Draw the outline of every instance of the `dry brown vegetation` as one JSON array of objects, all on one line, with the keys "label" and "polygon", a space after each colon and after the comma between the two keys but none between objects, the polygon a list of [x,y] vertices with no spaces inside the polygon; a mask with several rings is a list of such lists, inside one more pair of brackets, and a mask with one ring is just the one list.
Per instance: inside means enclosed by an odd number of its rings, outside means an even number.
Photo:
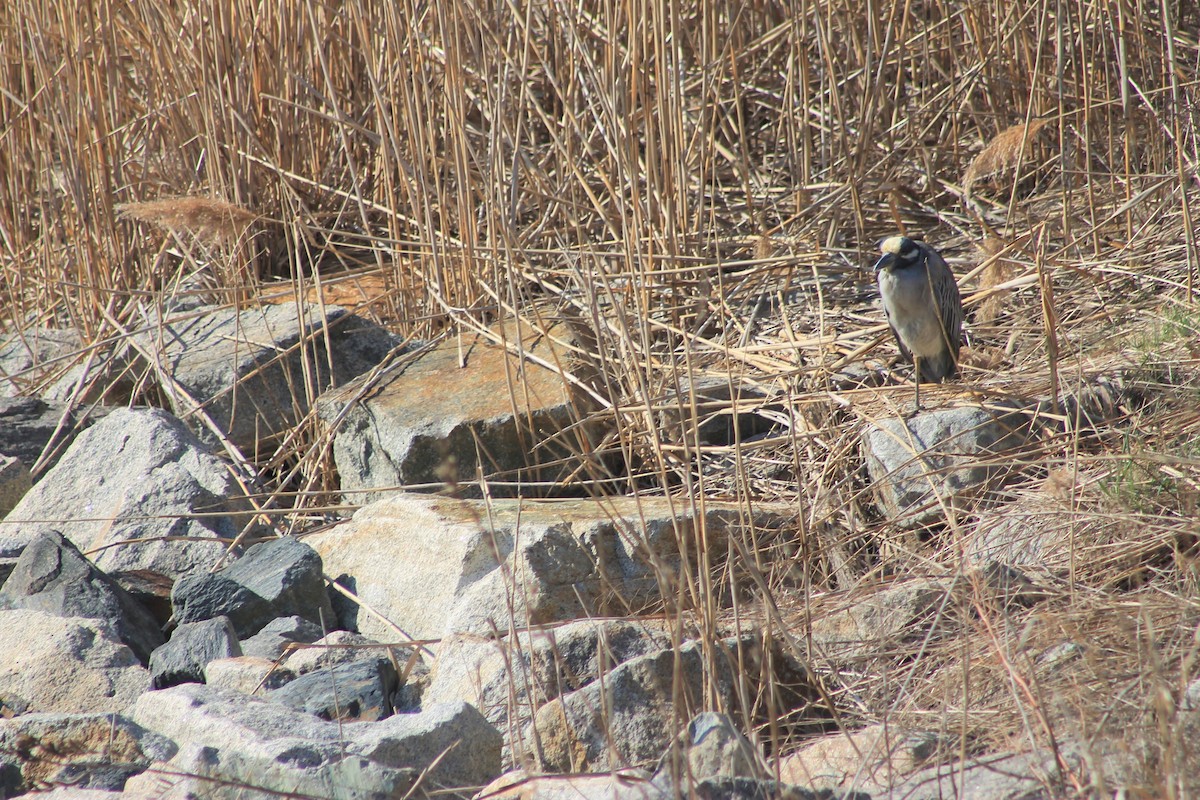
[{"label": "dry brown vegetation", "polygon": [[[1085,743],[1093,760],[1063,759],[1052,781],[1065,792],[1102,792],[1115,779],[1145,796],[1182,796],[1194,788],[1200,759],[1180,724],[1184,688],[1198,675],[1196,537],[1200,475],[1197,328],[1200,6],[1185,0],[1049,2],[554,3],[418,2],[81,4],[12,0],[0,12],[0,318],[6,332],[42,323],[76,327],[88,342],[109,339],[180,283],[171,277],[209,269],[208,292],[227,301],[305,294],[274,281],[373,286],[361,308],[403,334],[424,339],[517,316],[539,326],[564,316],[591,330],[613,450],[636,480],[581,482],[574,491],[641,491],[795,505],[798,544],[787,557],[748,559],[750,604],[730,610],[702,601],[693,610],[707,632],[754,619],[799,644],[823,614],[900,577],[937,577],[949,588],[927,637],[898,644],[853,673],[808,657],[844,727],[879,721],[947,734],[949,754]],[[1050,564],[1035,599],[1019,607],[996,602],[983,579],[963,570],[959,543],[973,521],[955,518],[920,540],[904,537],[872,508],[858,453],[858,433],[867,421],[904,410],[910,387],[848,384],[846,370],[877,374],[891,354],[867,268],[877,239],[899,230],[935,243],[962,278],[970,338],[961,382],[931,390],[927,402],[1067,396],[1107,374],[1148,402],[1120,404],[1114,419],[1049,438],[1012,494],[1043,524],[1073,531],[1073,547]],[[657,413],[681,381],[715,376],[764,395],[738,407],[776,422],[768,437],[713,448],[688,435],[668,440]],[[279,490],[267,507],[313,506],[329,487],[326,442],[307,432],[256,469]],[[1045,654],[1068,645],[1082,648],[1085,668],[1069,671]],[[762,733],[779,753],[799,746],[786,725],[767,725]],[[284,497],[301,484],[313,497]]]}]

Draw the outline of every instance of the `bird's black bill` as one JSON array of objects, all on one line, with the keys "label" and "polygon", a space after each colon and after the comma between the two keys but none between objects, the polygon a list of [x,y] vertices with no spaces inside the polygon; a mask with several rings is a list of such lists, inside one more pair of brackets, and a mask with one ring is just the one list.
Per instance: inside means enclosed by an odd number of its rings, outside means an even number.
[{"label": "bird's black bill", "polygon": [[874,267],[874,272],[878,273],[878,272],[891,266],[897,257],[892,254],[884,254],[876,263]]}]

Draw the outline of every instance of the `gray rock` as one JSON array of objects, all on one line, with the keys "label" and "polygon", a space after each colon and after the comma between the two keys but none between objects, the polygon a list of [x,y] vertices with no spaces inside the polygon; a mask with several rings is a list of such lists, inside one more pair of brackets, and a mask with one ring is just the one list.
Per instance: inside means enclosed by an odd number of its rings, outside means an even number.
[{"label": "gray rock", "polygon": [[334,616],[324,585],[321,557],[311,548],[292,537],[280,537],[252,546],[241,559],[215,573],[197,572],[178,581],[171,592],[176,621],[191,622],[223,615],[230,618],[240,638],[250,638],[276,618],[297,615],[319,626],[332,624]]},{"label": "gray rock", "polygon": [[[0,556],[19,552],[40,530],[58,530],[106,571],[145,569],[172,576],[207,567],[223,554],[230,540],[239,533],[250,506],[225,464],[210,454],[177,418],[155,409],[116,410],[78,436],[57,465],[44,476],[0,524]],[[37,520],[57,520],[52,525]]]},{"label": "gray rock", "polygon": [[[568,500],[535,504],[514,500],[473,501],[404,492],[359,510],[352,520],[305,539],[323,556],[326,571],[355,592],[368,605],[414,639],[438,639],[457,632],[487,634],[532,625],[589,616],[621,616],[662,605],[662,584],[672,585],[682,569],[681,546],[690,560],[698,558],[695,542],[706,541],[711,562],[718,563],[726,554],[729,535],[742,535],[752,523],[760,542],[794,513],[761,506],[749,521],[743,507],[715,502],[706,504],[704,520],[697,519],[691,507],[661,499]],[[396,641],[396,631],[370,614],[339,618],[340,624],[382,641]],[[695,535],[702,524],[706,536]]]},{"label": "gray rock", "polygon": [[242,654],[249,656],[256,656],[272,660],[277,659],[287,651],[289,645],[296,643],[308,644],[316,641],[322,637],[323,632],[320,625],[295,615],[273,619],[257,633],[241,642]]},{"label": "gray rock", "polygon": [[1035,437],[1030,416],[1020,411],[1005,410],[999,411],[978,407],[958,407],[925,412],[909,418],[885,419],[867,429],[862,444],[867,469],[883,510],[892,521],[906,527],[918,527],[944,520],[949,512],[983,504],[989,495],[1017,474],[1021,461],[1013,457]]},{"label": "gray rock", "polygon": [[83,556],[65,537],[54,531],[44,531],[36,536],[24,550],[0,591],[0,607],[33,609],[64,617],[85,617],[101,620],[110,625],[118,638],[130,647],[143,664],[147,663],[153,650],[163,644],[164,637],[156,621],[145,608]]},{"label": "gray rock", "polygon": [[[384,329],[336,306],[310,307],[302,319],[293,304],[270,304],[240,311],[211,306],[161,324],[139,336],[139,341],[159,358],[164,368],[204,409],[235,445],[254,458],[260,442],[290,429],[308,412],[308,399],[331,386],[338,386],[375,366],[395,347],[395,339]],[[199,425],[196,429],[205,440],[213,438],[211,431]],[[182,415],[192,412],[190,406],[175,409]]]},{"label": "gray rock", "polygon": [[392,650],[398,663],[406,663],[411,654],[411,649],[398,646],[385,646],[370,638],[348,631],[334,631],[310,643],[314,646],[295,649],[284,661],[287,666],[298,674],[305,674],[316,669],[329,667],[364,659],[374,658],[386,650]]},{"label": "gray rock", "polygon": [[267,699],[328,720],[376,721],[390,716],[395,712],[394,701],[400,684],[396,669],[388,658],[377,658],[360,660],[310,672],[269,693]]},{"label": "gray rock", "polygon": [[[892,658],[898,647],[906,643],[928,640],[933,641],[952,632],[952,617],[944,611],[948,602],[949,585],[935,579],[921,578],[894,583],[879,591],[866,594],[855,602],[845,604],[834,611],[814,619],[811,635],[813,645],[823,658],[840,665],[857,664],[859,669],[865,660],[878,657]],[[788,653],[785,658],[794,658]]]},{"label": "gray rock", "polygon": [[61,454],[76,434],[76,418],[68,406],[62,403],[49,402],[33,397],[0,397],[0,452],[19,459],[32,469],[48,446],[52,451],[38,473],[44,476],[47,469],[59,460]]},{"label": "gray rock", "polygon": [[188,682],[200,682],[204,680],[205,666],[213,660],[240,656],[241,652],[232,624],[228,618],[223,616],[207,620],[180,624],[172,634],[170,641],[156,649],[150,656],[150,668],[154,689],[162,689]]},{"label": "gray rock", "polygon": [[1018,800],[1050,800],[1054,798],[1072,796],[1069,786],[1054,786],[1053,777],[1061,775],[1060,768],[1053,755],[1046,753],[1030,753],[1024,754],[998,753],[967,760],[966,764],[954,762],[926,768],[910,775],[890,786],[882,787],[863,786],[870,792],[880,794],[890,790],[890,796],[916,800],[942,800],[948,796],[963,800],[995,800],[999,798]]},{"label": "gray rock", "polygon": [[387,658],[398,670],[399,688],[392,700],[396,713],[406,713],[421,707],[429,681],[429,670],[419,648],[394,644],[382,644],[356,633],[345,631],[334,631],[308,646],[294,650],[283,663],[298,675],[304,675],[319,669],[328,669],[359,661],[368,661],[381,657]]},{"label": "gray rock", "polygon": [[591,683],[623,662],[672,646],[669,634],[648,624],[614,620],[583,620],[564,625],[516,634],[516,639],[496,640],[471,634],[455,634],[442,642],[423,699],[425,703],[463,701],[478,707],[495,727],[506,734],[504,753],[505,764],[518,762],[531,745],[518,739],[531,720],[534,710],[549,701]]},{"label": "gray rock", "polygon": [[115,640],[109,625],[93,619],[60,617],[34,610],[16,609],[0,611],[0,698],[19,698],[21,707],[27,711],[56,712],[119,712],[150,687],[150,675],[127,646]]},{"label": "gray rock", "polygon": [[673,800],[679,796],[673,789],[661,787],[651,781],[651,776],[643,770],[629,769],[599,774],[545,775],[519,770],[506,773],[482,789],[475,797],[490,800]]},{"label": "gray rock", "polygon": [[165,738],[144,729],[119,714],[53,714],[36,713],[0,721],[0,762],[10,765],[17,780],[7,788],[8,796],[65,784],[77,789],[120,791],[129,777],[145,770],[151,763],[171,758],[177,752],[174,744]]},{"label": "gray rock", "polygon": [[678,795],[699,800],[872,800],[871,795],[861,792],[851,791],[834,793],[828,790],[812,790],[771,780],[729,776],[719,776],[686,784]]},{"label": "gray rock", "polygon": [[[182,751],[192,746],[207,750],[206,762],[214,765],[215,775],[232,781],[249,778],[250,785],[263,785],[253,774],[246,775],[240,763],[281,771],[271,781],[276,788],[287,779],[303,784],[329,774],[329,767],[349,756],[361,757],[396,774],[404,770],[427,771],[425,787],[465,787],[485,783],[499,774],[500,736],[477,711],[465,705],[435,706],[415,714],[398,714],[378,722],[332,723],[278,704],[197,684],[187,684],[143,695],[133,704],[129,716],[140,725],[175,741]],[[429,769],[442,754],[436,768]]]},{"label": "gray rock", "polygon": [[17,505],[19,501],[32,486],[32,480],[27,466],[18,458],[0,453],[0,519],[2,519]]},{"label": "gray rock", "polygon": [[266,692],[282,687],[297,677],[294,671],[278,664],[273,660],[259,657],[242,655],[237,657],[218,659],[208,662],[204,670],[204,683],[217,689],[231,690],[251,695],[265,696]]},{"label": "gray rock", "polygon": [[[339,756],[329,745],[315,746],[292,742],[267,754],[204,746],[189,745],[168,762],[127,781],[125,797],[159,800],[277,800],[281,798],[323,798],[329,800],[395,800],[411,796],[418,779],[417,770],[388,768],[360,756]],[[102,798],[79,798],[83,800],[106,800]]]},{"label": "gray rock", "polygon": [[721,777],[734,777],[766,780],[771,776],[757,747],[742,734],[734,720],[727,715],[714,712],[702,712],[694,717],[659,762],[656,780],[668,786],[681,787],[681,794],[687,795],[686,788],[696,782]]},{"label": "gray rock", "polygon": [[710,691],[726,706],[734,705],[733,673],[726,652],[719,646],[713,660],[706,664],[703,649],[698,642],[687,642],[677,651],[669,649],[628,661],[612,670],[602,679],[540,707],[525,740],[538,743],[543,769],[555,772],[599,771],[656,762],[679,732],[675,727],[684,709],[703,707],[703,699]]},{"label": "gray rock", "polygon": [[430,793],[482,786],[500,775],[501,735],[474,707],[464,703],[429,704],[418,713],[397,714],[377,723],[350,723],[345,726],[353,738],[350,750],[387,766],[402,768],[423,769],[436,762],[437,766],[427,774],[425,786]]},{"label": "gray rock", "polygon": [[6,334],[0,338],[0,396],[13,396],[31,393],[46,377],[49,373],[81,348],[79,334],[70,329],[32,328],[12,334]]},{"label": "gray rock", "polygon": [[266,600],[240,584],[218,573],[200,572],[185,576],[176,581],[172,589],[172,604],[174,620],[183,623],[197,622],[218,617],[228,617],[240,637],[249,637],[275,616]]},{"label": "gray rock", "polygon": [[[476,475],[480,451],[488,455],[483,467],[492,496],[537,493],[533,481],[553,482],[574,472],[580,465],[579,453],[591,453],[600,437],[594,427],[579,424],[594,404],[588,395],[545,364],[558,365],[586,383],[592,372],[575,351],[559,342],[572,342],[573,334],[563,323],[541,333],[523,323],[506,322],[494,327],[495,335],[521,349],[529,358],[518,358],[505,347],[477,334],[451,338],[410,359],[404,366],[374,379],[369,395],[358,382],[322,396],[316,406],[322,421],[340,424],[334,440],[334,455],[343,490],[352,503],[368,503],[384,498],[398,485],[454,486],[468,496],[479,497]],[[509,390],[519,380],[520,391]]]}]

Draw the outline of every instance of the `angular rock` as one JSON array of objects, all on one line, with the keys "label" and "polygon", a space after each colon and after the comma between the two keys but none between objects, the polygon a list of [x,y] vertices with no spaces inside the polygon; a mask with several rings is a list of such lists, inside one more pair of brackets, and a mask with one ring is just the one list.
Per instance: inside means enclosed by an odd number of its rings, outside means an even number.
[{"label": "angular rock", "polygon": [[156,649],[149,658],[154,689],[162,689],[188,682],[203,682],[205,673],[205,666],[213,660],[236,657],[242,654],[232,624],[227,617],[222,616],[207,620],[180,624],[172,634],[170,641]]},{"label": "angular rock", "polygon": [[370,638],[348,631],[334,631],[310,643],[314,646],[295,649],[283,662],[298,675],[307,673],[317,669],[331,667],[359,660],[373,658],[388,650],[397,663],[405,664],[411,655],[413,649],[395,645],[385,646]]},{"label": "angular rock", "polygon": [[171,760],[129,780],[124,797],[154,800],[277,800],[281,798],[329,798],[333,800],[393,800],[410,796],[418,778],[417,770],[388,768],[357,755],[340,756],[327,745],[313,747],[297,742],[287,749],[267,754],[193,745],[186,746]]},{"label": "angular rock", "polygon": [[77,548],[56,531],[44,531],[36,536],[26,547],[0,591],[0,607],[37,610],[63,617],[84,617],[101,620],[111,626],[117,637],[129,647],[143,664],[147,663],[153,650],[163,644],[164,637],[158,624],[148,611],[82,555]]},{"label": "angular rock", "polygon": [[1006,410],[1000,411],[978,407],[958,407],[925,412],[910,418],[887,418],[868,428],[861,442],[868,471],[882,508],[890,520],[905,527],[918,527],[944,520],[949,512],[978,505],[1018,472],[1021,460],[1013,457],[1034,438],[1032,416],[1020,411]]},{"label": "angular rock", "polygon": [[852,791],[834,794],[821,790],[817,791],[776,781],[742,777],[719,776],[687,784],[684,796],[698,800],[872,800],[872,796],[865,793]]},{"label": "angular rock", "polygon": [[4,518],[17,504],[24,495],[32,486],[32,481],[28,468],[19,458],[13,457],[0,453],[0,519]]},{"label": "angular rock", "polygon": [[694,717],[660,761],[655,777],[657,783],[680,788],[680,793],[686,796],[688,787],[697,782],[720,777],[731,778],[736,777],[766,780],[771,775],[757,747],[749,741],[732,718],[725,714],[713,712],[702,712]]},{"label": "angular rock", "polygon": [[33,397],[0,397],[0,452],[19,459],[30,468],[34,467],[47,447],[52,448],[46,463],[42,465],[40,474],[44,475],[47,468],[56,463],[76,433],[76,418],[68,406],[62,403],[49,402]]},{"label": "angular rock", "polygon": [[28,394],[61,362],[80,349],[81,345],[79,334],[72,329],[33,328],[13,334],[7,334],[0,338],[0,397]]},{"label": "angular rock", "polygon": [[486,786],[475,796],[477,800],[669,800],[679,796],[669,788],[660,787],[651,781],[651,776],[643,770],[628,769],[610,773],[593,775],[548,775],[532,774],[522,770],[508,772]]},{"label": "angular rock", "polygon": [[211,454],[179,420],[158,409],[116,410],[81,434],[58,462],[0,524],[0,554],[19,552],[40,530],[58,530],[105,571],[145,569],[173,576],[211,565],[240,531],[250,505],[224,463]]},{"label": "angular rock", "polygon": [[548,703],[537,711],[526,741],[539,743],[542,768],[552,772],[595,772],[656,762],[685,723],[678,718],[688,709],[703,707],[706,688],[728,706],[735,704],[732,669],[726,653],[718,651],[714,660],[707,664],[700,643],[687,642],[676,651],[669,649],[628,661],[612,670],[603,679]]},{"label": "angular rock", "polygon": [[[252,458],[258,455],[259,443],[292,428],[309,411],[308,399],[333,386],[338,386],[375,366],[387,356],[397,342],[386,330],[337,306],[311,307],[301,316],[293,304],[265,305],[240,311],[219,307],[204,308],[167,322],[141,335],[138,340],[156,356],[172,378],[198,402],[235,445]],[[207,440],[214,436],[207,428],[197,425],[197,432]],[[182,416],[192,413],[190,406],[175,409]],[[270,444],[261,454],[270,454]]]},{"label": "angular rock", "polygon": [[501,736],[474,707],[464,703],[429,704],[418,713],[396,714],[378,723],[349,723],[352,751],[385,765],[397,768],[423,769],[436,762],[438,766],[426,775],[426,790],[432,792],[482,786],[500,775]]},{"label": "angular rock", "polygon": [[7,705],[11,698],[19,698],[23,710],[46,712],[119,712],[150,687],[150,675],[127,646],[116,641],[108,625],[93,619],[60,617],[34,610],[17,609],[0,611],[0,696]]},{"label": "angular rock", "polygon": [[8,720],[0,720],[0,762],[12,766],[17,778],[15,785],[6,787],[9,796],[64,784],[76,789],[121,791],[129,777],[145,770],[152,762],[170,759],[177,750],[170,740],[146,730],[118,714],[56,714],[34,713]]},{"label": "angular rock", "polygon": [[581,454],[592,454],[597,432],[579,423],[594,406],[588,395],[545,364],[557,365],[586,383],[592,371],[564,342],[574,339],[566,325],[554,325],[544,334],[523,323],[507,322],[494,327],[494,333],[529,357],[524,359],[478,334],[450,338],[373,383],[371,392],[364,397],[359,381],[321,397],[316,407],[322,420],[340,424],[334,442],[334,455],[344,492],[356,503],[370,503],[391,494],[390,486],[452,483],[468,496],[480,496],[475,480],[481,451],[487,459],[482,468],[494,497],[537,492],[530,482],[555,482],[579,468]]},{"label": "angular rock", "polygon": [[299,616],[287,616],[272,620],[257,633],[241,642],[241,650],[244,655],[261,657],[273,661],[285,653],[290,645],[296,643],[308,644],[320,639],[323,633],[320,626]]},{"label": "angular rock", "polygon": [[205,762],[214,765],[215,777],[258,785],[264,770],[276,770],[275,787],[290,779],[303,786],[326,777],[347,756],[362,757],[395,777],[407,770],[425,771],[445,752],[443,759],[426,776],[426,788],[440,786],[463,787],[484,784],[499,774],[500,736],[477,711],[465,705],[435,706],[415,714],[398,714],[378,722],[331,723],[281,705],[197,684],[187,684],[140,696],[129,712],[135,722],[176,742],[183,751],[194,747],[206,751]]},{"label": "angular rock", "polygon": [[464,701],[480,709],[491,723],[506,735],[504,757],[507,764],[515,761],[532,746],[518,739],[531,719],[535,709],[553,699],[587,685],[626,661],[671,647],[671,637],[667,631],[648,624],[616,620],[585,620],[518,634],[516,639],[495,640],[470,634],[456,634],[443,641],[422,701],[429,703]]},{"label": "angular rock", "polygon": [[275,618],[297,615],[319,626],[333,625],[334,615],[324,585],[321,558],[312,548],[292,537],[279,537],[252,546],[241,559],[215,573],[197,572],[177,581],[171,594],[176,621],[192,622],[224,615],[230,618],[240,638],[250,638]]},{"label": "angular rock", "polygon": [[282,687],[297,677],[291,669],[278,665],[271,659],[243,655],[243,656],[219,659],[208,662],[204,670],[204,683],[216,689],[230,690],[250,695],[266,696],[266,692]]},{"label": "angular rock", "polygon": [[[748,521],[744,507],[713,502],[705,504],[703,519],[697,518],[693,506],[660,499],[569,500],[541,503],[513,500],[476,501],[403,493],[359,510],[352,520],[306,539],[323,557],[326,571],[412,638],[437,639],[457,632],[484,633],[588,616],[621,616],[661,606],[661,586],[673,586],[682,568],[681,551],[694,561],[700,541],[706,542],[711,563],[719,564],[726,554],[729,536],[744,534],[753,523],[764,546],[769,535],[787,524],[794,512],[762,508]],[[341,625],[382,641],[396,641],[395,631],[369,614],[338,618]]]},{"label": "angular rock", "polygon": [[327,669],[321,669],[310,672],[269,693],[266,699],[327,720],[376,721],[390,716],[395,712],[394,700],[400,684],[396,669],[388,658],[377,658],[355,661]]}]

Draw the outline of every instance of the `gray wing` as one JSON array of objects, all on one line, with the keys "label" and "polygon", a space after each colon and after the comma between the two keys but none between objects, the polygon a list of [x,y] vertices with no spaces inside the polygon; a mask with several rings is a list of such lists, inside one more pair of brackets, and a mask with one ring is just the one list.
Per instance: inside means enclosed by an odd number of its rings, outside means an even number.
[{"label": "gray wing", "polygon": [[943,258],[930,247],[928,254],[932,286],[940,314],[942,327],[946,338],[946,342],[956,364],[957,363],[961,344],[961,330],[964,316],[960,292],[954,275]]}]

